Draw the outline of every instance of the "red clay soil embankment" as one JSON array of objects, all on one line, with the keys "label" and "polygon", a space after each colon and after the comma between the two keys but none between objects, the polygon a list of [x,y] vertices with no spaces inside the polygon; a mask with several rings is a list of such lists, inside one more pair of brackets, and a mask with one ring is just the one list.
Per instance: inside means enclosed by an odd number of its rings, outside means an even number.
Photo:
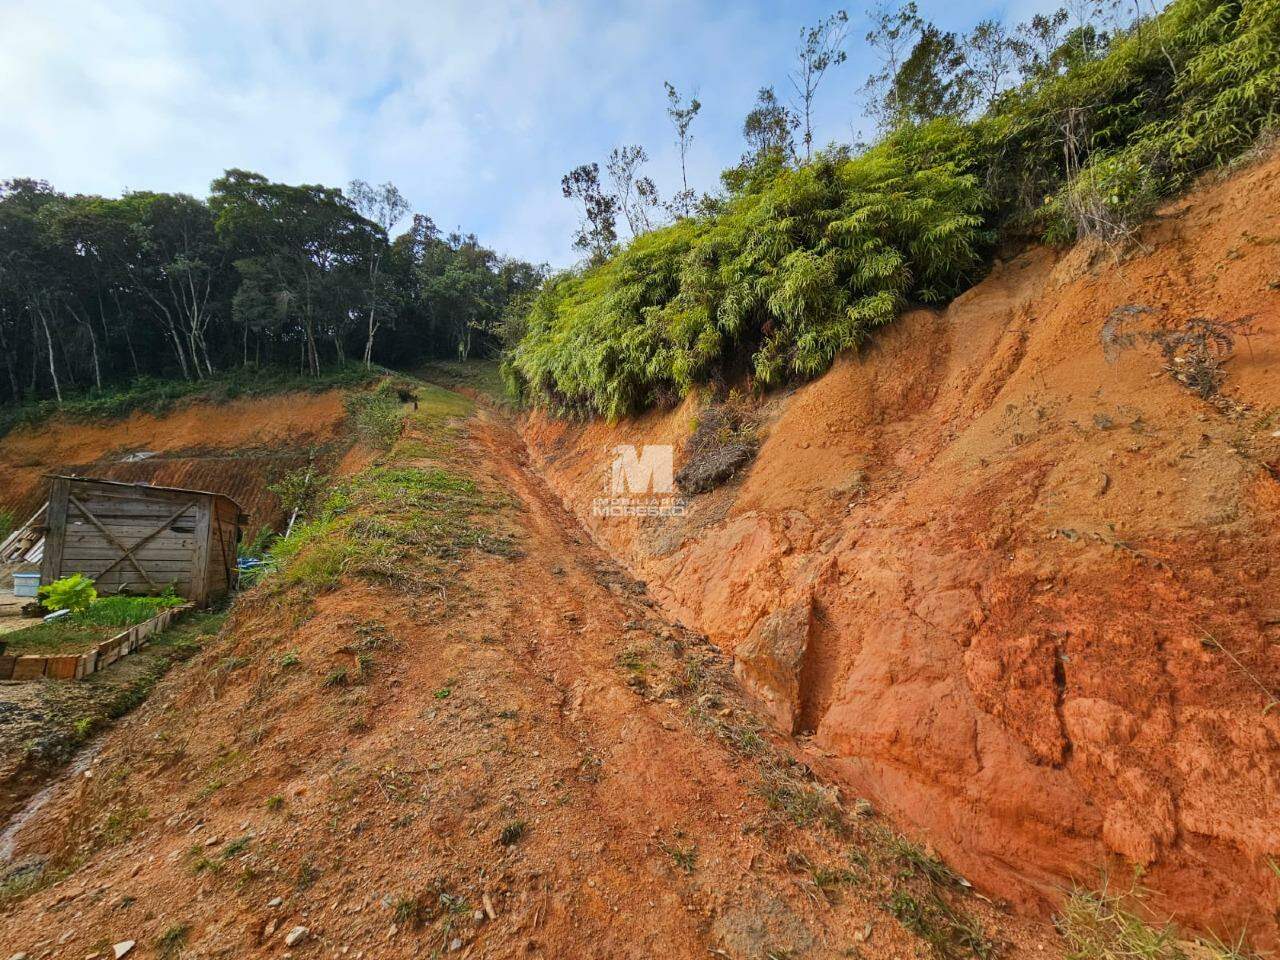
[{"label": "red clay soil embankment", "polygon": [[[530,418],[523,427],[531,453],[566,504],[676,615],[737,655],[736,670],[783,728],[813,734],[810,749],[817,764],[914,827],[977,884],[1031,909],[1044,910],[1074,881],[1096,885],[1104,868],[1126,878],[1139,865],[1160,909],[1219,934],[1243,930],[1260,946],[1275,945],[1280,897],[1280,727],[1280,592],[1280,160],[1274,157],[1165,209],[1143,233],[1139,250],[1118,262],[1107,252],[1031,250],[1004,264],[942,312],[916,311],[882,333],[863,356],[842,358],[823,378],[769,402],[765,439],[754,463],[728,486],[696,498],[690,516],[676,521],[597,518],[589,511],[616,443],[683,443],[699,408],[697,402],[614,425]],[[1159,344],[1198,317],[1225,324],[1251,316],[1251,334],[1237,334],[1220,396],[1206,401],[1175,380]]]},{"label": "red clay soil embankment", "polygon": [[267,487],[285,473],[306,466],[312,451],[333,461],[350,445],[351,437],[344,434],[345,415],[340,390],[320,393],[299,392],[216,404],[196,402],[163,416],[138,413],[116,422],[82,423],[57,418],[35,426],[19,428],[0,438],[0,510],[9,510],[19,524],[33,514],[47,494],[46,473],[68,473],[124,481],[207,490],[230,495],[251,515],[251,527],[279,522],[279,500]]}]

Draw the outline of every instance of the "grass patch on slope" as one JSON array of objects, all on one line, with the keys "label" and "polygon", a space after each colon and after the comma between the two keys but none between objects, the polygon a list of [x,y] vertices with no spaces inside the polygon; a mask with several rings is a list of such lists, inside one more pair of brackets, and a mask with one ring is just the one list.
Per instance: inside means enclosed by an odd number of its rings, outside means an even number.
[{"label": "grass patch on slope", "polygon": [[[510,538],[496,532],[487,520],[507,502],[483,488],[464,466],[453,463],[463,428],[459,422],[474,409],[470,400],[443,388],[414,381],[384,386],[371,393],[365,409],[376,410],[376,437],[386,451],[375,463],[352,478],[338,482],[289,536],[276,541],[269,551],[281,585],[301,585],[312,591],[330,589],[348,575],[411,586],[437,582],[451,563],[471,549],[500,554],[510,551]],[[400,390],[410,391],[418,406],[399,398]]]},{"label": "grass patch on slope", "polygon": [[1135,885],[1126,891],[1115,891],[1105,885],[1099,890],[1076,888],[1065,901],[1055,921],[1066,944],[1065,960],[1256,960],[1257,955],[1246,950],[1242,943],[1228,944],[1221,941],[1184,940],[1172,924],[1150,922],[1139,915],[1145,893]]}]

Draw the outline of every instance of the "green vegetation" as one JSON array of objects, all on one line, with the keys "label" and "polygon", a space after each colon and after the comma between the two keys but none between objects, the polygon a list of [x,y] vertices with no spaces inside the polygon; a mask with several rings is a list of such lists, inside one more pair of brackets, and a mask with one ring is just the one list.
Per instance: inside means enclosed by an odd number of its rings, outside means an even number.
[{"label": "green vegetation", "polygon": [[117,420],[138,412],[161,416],[186,403],[197,402],[225,403],[236,399],[260,397],[293,391],[317,392],[332,389],[360,387],[386,374],[384,370],[347,363],[324,369],[319,376],[304,376],[286,369],[235,368],[225,373],[198,381],[141,377],[119,387],[88,390],[78,395],[67,392],[60,405],[56,400],[31,401],[0,409],[0,436],[19,426],[38,424],[56,414],[78,422],[97,422]]},{"label": "green vegetation", "polygon": [[1116,892],[1104,886],[1101,890],[1076,889],[1064,903],[1056,922],[1066,944],[1065,960],[1189,960],[1193,957],[1203,960],[1245,960],[1252,956],[1239,945],[1199,941],[1193,943],[1180,939],[1177,930],[1170,924],[1154,924],[1140,917],[1144,892],[1135,885],[1127,891]]},{"label": "green vegetation", "polygon": [[983,195],[974,175],[962,173],[943,155],[955,140],[955,130],[930,131],[921,138],[941,137],[942,143],[913,157],[887,143],[856,159],[825,157],[797,169],[783,171],[761,191],[733,197],[719,215],[686,220],[644,235],[600,267],[552,280],[531,309],[525,338],[516,346],[507,369],[516,393],[567,411],[600,413],[612,418],[681,395],[743,356],[763,387],[824,371],[840,350],[860,342],[870,330],[891,320],[906,299],[939,301],[957,292],[980,258]]},{"label": "green vegetation", "polygon": [[189,937],[191,928],[189,924],[184,923],[173,925],[166,929],[156,940],[156,951],[159,956],[168,960],[179,956]]},{"label": "green vegetation", "polygon": [[343,400],[348,418],[362,440],[371,445],[383,449],[390,447],[399,434],[401,426],[400,407],[401,403],[394,387],[388,382],[373,390],[348,394]]},{"label": "green vegetation", "polygon": [[886,905],[886,910],[906,928],[927,943],[934,955],[942,960],[956,960],[967,957],[985,960],[996,955],[996,947],[986,936],[980,923],[966,912],[954,906],[937,893],[932,891],[923,897],[917,897],[907,890],[900,888],[894,891]]},{"label": "green vegetation", "polygon": [[149,619],[164,609],[185,603],[184,598],[168,593],[157,597],[110,596],[97,598],[78,611],[61,619],[24,628],[0,636],[7,645],[7,655],[73,654],[82,652],[116,635],[126,628]]},{"label": "green vegetation", "polygon": [[1163,13],[1104,34],[1089,23],[1062,34],[1067,15],[1025,26],[1026,41],[995,37],[1002,48],[1022,56],[1022,84],[1005,90],[996,72],[981,116],[969,119],[969,97],[953,96],[957,82],[974,83],[953,35],[942,36],[905,7],[898,17],[919,43],[896,75],[872,78],[887,135],[862,153],[834,146],[802,164],[782,139],[725,174],[726,196],[704,198],[698,214],[639,235],[612,256],[549,280],[529,311],[525,331],[503,367],[510,386],[522,400],[565,412],[616,417],[682,396],[701,381],[747,376],[760,388],[822,373],[840,351],[856,347],[910,303],[939,303],[975,281],[995,240],[1037,237],[1059,242],[1090,236],[1122,243],[1160,200],[1185,189],[1196,176],[1243,153],[1280,117],[1280,0],[1174,0]]},{"label": "green vegetation", "polygon": [[[320,382],[326,365],[367,371],[379,360],[411,365],[433,357],[466,358],[493,350],[512,306],[538,287],[543,269],[485,248],[474,235],[440,231],[429,216],[417,214],[399,237],[391,232],[411,212],[407,201],[392,184],[351,183],[347,189],[277,183],[250,171],[231,169],[212,182],[208,199],[142,190],[111,197],[62,193],[45,181],[29,178],[0,180],[0,396],[18,409],[5,415],[0,430],[47,415],[49,408],[66,408],[78,416],[100,419],[139,409],[156,409],[191,395],[234,396],[297,377],[299,371]],[[271,368],[291,368],[292,374],[256,373]],[[348,368],[350,357],[361,358],[359,368]]]},{"label": "green vegetation", "polygon": [[[457,430],[456,419],[472,410],[470,402],[451,391],[415,382],[410,388],[419,408],[414,412],[397,398],[401,386],[391,385],[366,394],[356,409],[372,442],[391,448],[380,461],[352,478],[333,485],[305,519],[296,524],[290,536],[275,540],[267,556],[282,585],[300,584],[314,590],[329,589],[347,574],[404,584],[428,583],[443,572],[443,564],[472,549],[505,554],[510,544],[477,519],[502,505],[498,499],[482,491],[475,480],[440,463],[451,455]],[[416,436],[395,441],[406,416]],[[345,674],[330,681],[339,686],[354,680]]]},{"label": "green vegetation", "polygon": [[518,843],[526,834],[528,830],[528,825],[526,821],[522,820],[517,820],[508,823],[500,830],[498,841],[501,846],[512,846]]},{"label": "green vegetation", "polygon": [[38,588],[37,594],[45,608],[54,611],[65,609],[78,613],[86,610],[99,598],[93,580],[78,572]]}]

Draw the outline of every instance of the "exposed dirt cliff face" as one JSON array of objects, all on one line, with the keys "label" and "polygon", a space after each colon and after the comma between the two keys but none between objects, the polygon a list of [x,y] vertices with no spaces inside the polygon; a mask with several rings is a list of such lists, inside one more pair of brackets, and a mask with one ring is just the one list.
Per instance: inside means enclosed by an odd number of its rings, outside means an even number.
[{"label": "exposed dirt cliff face", "polygon": [[[677,617],[737,654],[736,670],[782,728],[812,735],[810,751],[817,763],[915,827],[976,883],[1031,909],[1048,909],[1073,879],[1096,884],[1100,870],[1141,866],[1158,902],[1182,920],[1218,931],[1247,929],[1262,945],[1275,942],[1280,879],[1280,706],[1268,710],[1280,680],[1280,232],[1280,161],[1274,157],[1163,211],[1141,237],[1142,249],[1118,263],[1106,251],[1028,252],[1004,264],[942,313],[916,311],[882,333],[864,356],[844,358],[822,379],[767,402],[766,438],[754,463],[729,486],[695,498],[687,518],[637,520],[590,515],[615,444],[684,443],[700,401],[628,422],[575,424],[534,416],[523,428],[535,460],[568,505]],[[1158,342],[1197,316],[1227,323],[1252,314],[1252,333],[1237,339],[1220,397],[1206,401],[1173,379]]]},{"label": "exposed dirt cliff face", "polygon": [[72,473],[122,481],[210,490],[232,496],[251,516],[251,532],[262,524],[279,522],[279,499],[266,488],[285,473],[303,467],[314,452],[329,469],[350,446],[351,437],[344,434],[345,414],[339,390],[320,393],[293,393],[217,404],[194,403],[162,417],[138,413],[120,421],[89,424],[56,419],[34,427],[19,428],[0,439],[0,509],[11,511],[19,524],[36,511],[47,492],[46,473]]}]

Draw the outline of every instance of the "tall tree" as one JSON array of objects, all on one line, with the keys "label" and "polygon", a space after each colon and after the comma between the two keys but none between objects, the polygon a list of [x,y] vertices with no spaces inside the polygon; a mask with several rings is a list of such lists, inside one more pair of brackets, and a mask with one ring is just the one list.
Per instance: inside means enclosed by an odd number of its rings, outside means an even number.
[{"label": "tall tree", "polygon": [[1016,27],[1019,41],[1019,67],[1025,79],[1034,79],[1057,72],[1056,55],[1062,43],[1063,32],[1070,18],[1066,8],[1059,8],[1047,14],[1036,14],[1028,21]]},{"label": "tall tree", "polygon": [[318,338],[327,333],[340,360],[343,356],[342,339],[352,323],[352,311],[345,302],[352,289],[347,272],[359,269],[361,257],[369,246],[369,233],[380,229],[358,214],[338,189],[314,185],[293,186],[271,182],[258,174],[232,169],[213,183],[210,202],[219,236],[245,259],[256,259],[255,273],[260,275],[267,271],[275,275],[276,297],[288,305],[287,314],[296,319],[302,335],[302,365],[315,376],[320,372]]},{"label": "tall tree", "polygon": [[799,47],[796,52],[797,62],[789,77],[798,101],[798,108],[803,124],[803,141],[806,163],[812,158],[813,132],[812,125],[812,111],[817,92],[826,71],[845,62],[848,57],[844,47],[848,29],[848,16],[846,11],[840,10],[810,27],[801,30]]},{"label": "tall tree", "polygon": [[380,228],[381,236],[371,231],[368,236],[369,245],[366,255],[366,267],[368,275],[368,320],[363,359],[366,369],[371,366],[374,341],[379,325],[378,315],[379,299],[379,280],[391,230],[410,211],[410,205],[393,183],[387,182],[376,188],[361,180],[352,180],[348,189],[351,201],[360,214]]},{"label": "tall tree", "polygon": [[769,86],[760,89],[754,106],[744,119],[742,132],[748,146],[749,154],[755,164],[773,159],[787,163],[795,156],[794,132],[801,122],[788,107],[779,101],[773,88]]},{"label": "tall tree", "polygon": [[676,142],[679,152],[681,164],[682,188],[668,205],[674,216],[681,218],[690,216],[695,202],[695,192],[689,188],[687,177],[687,155],[693,140],[691,129],[692,122],[700,111],[702,105],[695,94],[686,104],[674,85],[669,82],[664,81],[668,102],[667,112],[676,133]]},{"label": "tall tree", "polygon": [[1008,31],[1000,21],[989,18],[979,22],[965,38],[968,62],[977,95],[984,106],[991,107],[1006,87],[1006,81],[1013,73],[1016,68],[1019,56],[1020,44]]},{"label": "tall tree", "polygon": [[591,264],[601,264],[612,252],[617,241],[616,216],[618,205],[617,198],[603,190],[600,180],[598,163],[591,163],[578,166],[563,177],[561,183],[563,196],[568,199],[575,199],[582,204],[583,211],[578,230],[574,238],[574,248],[586,253]]},{"label": "tall tree", "polygon": [[890,119],[892,127],[904,123],[919,123],[945,116],[958,116],[968,111],[975,99],[974,81],[955,34],[941,31],[932,24],[924,24],[916,42],[892,81],[892,99],[898,113]]},{"label": "tall tree", "polygon": [[615,195],[633,238],[652,229],[652,212],[658,204],[657,187],[650,178],[639,173],[639,168],[650,159],[641,145],[625,145],[613,149],[605,166],[612,181]]},{"label": "tall tree", "polygon": [[924,25],[914,1],[903,5],[881,2],[871,14],[872,29],[866,34],[866,42],[874,50],[882,66],[867,79],[864,89],[868,97],[869,107],[881,130],[891,129],[901,116],[902,111],[895,82],[902,64],[908,53],[915,45],[917,37]]}]

